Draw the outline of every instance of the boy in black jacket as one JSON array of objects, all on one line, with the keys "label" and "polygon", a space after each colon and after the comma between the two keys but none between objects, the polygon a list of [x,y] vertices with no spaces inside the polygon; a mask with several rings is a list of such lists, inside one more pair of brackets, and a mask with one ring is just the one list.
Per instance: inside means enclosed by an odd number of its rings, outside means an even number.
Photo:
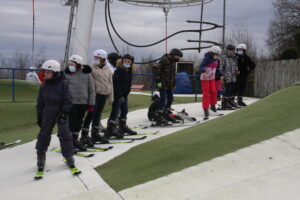
[{"label": "boy in black jacket", "polygon": [[[129,128],[126,124],[127,119],[128,107],[128,96],[131,90],[132,80],[132,76],[134,57],[129,54],[125,54],[122,58],[122,63],[119,64],[114,72],[113,79],[114,97],[114,101],[112,106],[112,110],[108,121],[106,133],[108,137],[114,136],[118,138],[122,138],[126,133],[130,135],[136,135],[137,133]],[[119,124],[118,123],[118,116],[119,118]],[[120,110],[120,115],[118,114]],[[118,124],[119,126],[119,131],[118,128]]]}]

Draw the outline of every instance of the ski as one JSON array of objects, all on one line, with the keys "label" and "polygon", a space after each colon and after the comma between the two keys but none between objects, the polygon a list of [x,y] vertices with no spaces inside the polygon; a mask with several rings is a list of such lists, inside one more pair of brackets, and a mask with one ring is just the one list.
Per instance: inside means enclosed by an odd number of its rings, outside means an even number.
[{"label": "ski", "polygon": [[0,147],[1,148],[7,147],[12,145],[20,143],[22,140],[16,140],[16,141],[9,143],[5,143],[1,146]]},{"label": "ski", "polygon": [[39,180],[43,178],[44,176],[44,172],[42,171],[37,171],[36,175],[34,177],[35,180]]},{"label": "ski", "polygon": [[74,150],[77,152],[85,152],[92,153],[103,152],[107,150],[93,148],[89,147],[91,149],[87,149],[83,151],[79,150]]},{"label": "ski", "polygon": [[116,138],[110,138],[113,140],[134,140],[132,141],[137,140],[142,140],[147,138],[147,136],[143,136],[141,137],[130,137]]},{"label": "ski", "polygon": [[88,147],[91,149],[95,149],[105,151],[107,151],[113,148],[113,146],[105,147],[99,147],[93,146],[95,147]]},{"label": "ski", "polygon": [[[81,172],[78,168],[75,168],[77,167],[71,168],[67,165],[70,170],[71,173],[76,176],[82,173]],[[66,159],[65,158],[64,161],[63,159],[64,163],[68,164],[67,163]]]},{"label": "ski", "polygon": [[[77,153],[74,153],[75,156],[84,157],[85,158],[89,157],[93,157],[95,155],[91,153],[92,154],[84,154],[76,152]],[[52,151],[57,153],[61,153],[61,149],[59,148],[53,148]]]},{"label": "ski", "polygon": [[136,135],[156,135],[160,132],[158,131],[154,132],[143,133],[139,133]]},{"label": "ski", "polygon": [[180,127],[191,126],[196,125],[200,123],[200,121],[195,121],[197,122],[191,123],[177,124],[173,124],[159,125],[152,123],[154,124],[146,125],[140,125],[140,127],[138,128],[142,129],[146,129],[156,127],[162,127],[167,128],[176,127]]},{"label": "ski", "polygon": [[109,144],[125,144],[134,142],[134,140],[130,140],[126,141],[125,140],[123,141],[109,141]]}]

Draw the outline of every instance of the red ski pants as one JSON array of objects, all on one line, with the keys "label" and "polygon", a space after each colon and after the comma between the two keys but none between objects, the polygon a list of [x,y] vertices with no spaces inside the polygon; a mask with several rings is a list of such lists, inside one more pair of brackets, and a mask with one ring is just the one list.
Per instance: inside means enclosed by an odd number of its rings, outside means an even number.
[{"label": "red ski pants", "polygon": [[217,94],[215,80],[211,80],[207,81],[203,80],[201,81],[202,89],[202,95],[203,93],[202,102],[202,106],[204,110],[208,110],[210,105],[216,105],[217,101]]}]

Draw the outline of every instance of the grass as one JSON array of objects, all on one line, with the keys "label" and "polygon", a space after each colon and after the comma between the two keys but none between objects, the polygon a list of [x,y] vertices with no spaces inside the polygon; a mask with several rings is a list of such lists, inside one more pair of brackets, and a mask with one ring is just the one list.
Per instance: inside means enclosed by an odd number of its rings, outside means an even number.
[{"label": "grass", "polygon": [[[0,141],[11,142],[19,139],[23,140],[21,144],[31,141],[36,138],[39,129],[36,123],[36,102],[14,102],[16,103],[8,102],[0,103]],[[37,95],[38,89],[37,85],[29,83],[22,81],[18,81],[19,86],[17,86],[16,94],[17,100],[21,99],[22,101],[31,100],[35,100]],[[129,111],[135,110],[148,107],[150,104],[150,97],[141,95],[129,95]],[[6,81],[0,80],[0,92],[1,96],[0,101],[12,101],[10,96],[11,92],[10,82]],[[176,98],[174,103],[187,103],[194,102],[192,98]],[[103,112],[103,117],[106,118],[109,114],[111,107],[107,104]]]},{"label": "grass", "polygon": [[245,108],[223,117],[184,130],[143,144],[136,147],[97,168],[98,172],[111,187],[117,191],[123,190],[169,174],[232,152],[237,150],[260,142],[300,127],[300,106],[299,102],[300,96],[300,85],[293,85]]}]

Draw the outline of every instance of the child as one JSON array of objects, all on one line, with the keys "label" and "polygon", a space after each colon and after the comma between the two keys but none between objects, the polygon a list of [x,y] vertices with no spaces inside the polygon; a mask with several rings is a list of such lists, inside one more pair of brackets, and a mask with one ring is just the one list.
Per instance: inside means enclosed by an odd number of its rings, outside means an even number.
[{"label": "child", "polygon": [[58,135],[63,156],[66,160],[67,165],[69,166],[73,174],[79,174],[80,172],[75,166],[73,157],[74,151],[71,132],[69,130],[68,118],[72,105],[72,97],[66,80],[62,79],[60,76],[60,65],[57,61],[53,60],[49,60],[43,63],[42,68],[45,74],[45,83],[41,85],[38,96],[37,103],[37,123],[40,127],[40,131],[38,135],[36,146],[37,154],[37,159],[38,173],[36,177],[37,179],[41,178],[40,176],[44,169],[46,156],[46,152],[50,143],[52,131],[56,123],[58,127]]},{"label": "child", "polygon": [[[114,136],[118,138],[122,138],[126,133],[130,135],[136,135],[137,133],[129,128],[126,124],[127,120],[128,106],[128,96],[131,90],[132,80],[132,73],[133,69],[134,57],[129,54],[125,54],[122,58],[121,63],[119,63],[115,71],[113,76],[114,98],[112,109],[110,116],[108,121],[106,135],[107,133],[108,137]],[[119,131],[117,121],[119,117]],[[121,110],[120,115],[118,114]]]},{"label": "child", "polygon": [[207,120],[209,116],[209,107],[214,112],[216,112],[216,108],[215,106],[217,102],[217,94],[215,81],[216,73],[217,69],[218,71],[219,59],[219,55],[221,54],[221,50],[220,47],[216,46],[212,46],[209,52],[206,53],[202,63],[200,66],[201,76],[200,75],[202,90],[203,95],[202,102],[202,106],[204,110],[204,120]]},{"label": "child", "polygon": [[237,63],[237,57],[235,54],[235,46],[231,45],[228,45],[226,49],[226,53],[222,56],[221,68],[225,78],[225,92],[221,105],[221,109],[227,110],[231,110],[238,107],[236,103],[235,104],[234,99],[236,88],[236,84],[237,78],[238,72],[239,74]]},{"label": "child", "polygon": [[[73,136],[73,144],[76,149],[82,151],[86,151],[86,149],[78,140],[84,117],[87,109],[93,109],[95,104],[95,87],[93,79],[91,73],[92,72],[91,67],[86,65],[82,65],[83,60],[80,56],[76,55],[72,55],[69,59],[68,66],[65,70],[65,76],[67,81],[73,98],[73,102],[72,107],[70,112],[69,125],[70,130]],[[82,138],[88,137],[88,135],[84,135],[84,132],[82,132]]]},{"label": "child", "polygon": [[[104,143],[108,143],[109,141],[105,134],[103,137],[99,135],[100,130],[100,126],[101,115],[104,108],[107,100],[111,106],[114,98],[113,87],[112,73],[110,67],[106,65],[107,55],[106,51],[99,49],[94,52],[93,55],[92,75],[95,83],[96,93],[96,105],[94,111],[88,113],[84,121],[83,129],[81,134],[88,134],[90,125],[92,121],[92,130],[91,137],[93,143],[99,142]],[[83,143],[86,143],[85,140],[82,140]]]}]

